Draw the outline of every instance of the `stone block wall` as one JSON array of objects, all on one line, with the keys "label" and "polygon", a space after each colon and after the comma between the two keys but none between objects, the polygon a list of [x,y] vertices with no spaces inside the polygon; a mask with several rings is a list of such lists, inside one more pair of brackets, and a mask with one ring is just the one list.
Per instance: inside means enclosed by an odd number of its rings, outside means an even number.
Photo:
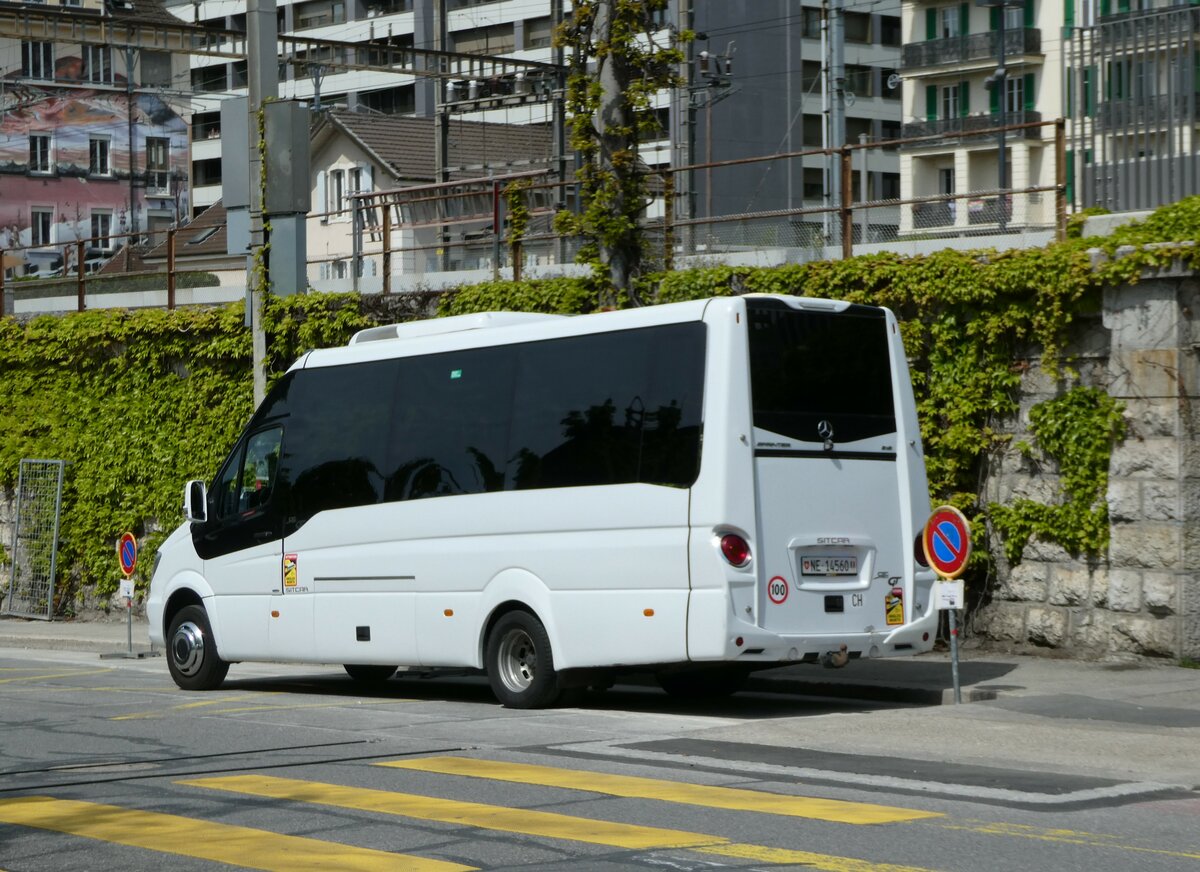
[{"label": "stone block wall", "polygon": [[[1198,348],[1200,344],[1200,283],[1192,275],[1165,276],[1106,291],[1101,318],[1079,326],[1071,348],[1083,384],[1102,388],[1126,405],[1127,438],[1113,451],[1107,497],[1111,534],[1109,553],[1091,562],[1074,558],[1053,544],[1033,540],[1019,563],[1010,566],[1001,557],[988,601],[972,617],[970,626],[980,637],[1013,645],[1056,649],[1072,656],[1098,658],[1143,656],[1200,659],[1200,452],[1194,439],[1200,427]],[[1011,446],[993,460],[985,485],[985,500],[1004,502],[1020,496],[1044,502],[1056,500],[1060,492],[1054,464],[1034,462]],[[1028,417],[1031,406],[1055,396],[1064,388],[1046,373],[1033,355],[1023,381],[1020,413],[1007,427],[1016,440],[1030,440]]]}]

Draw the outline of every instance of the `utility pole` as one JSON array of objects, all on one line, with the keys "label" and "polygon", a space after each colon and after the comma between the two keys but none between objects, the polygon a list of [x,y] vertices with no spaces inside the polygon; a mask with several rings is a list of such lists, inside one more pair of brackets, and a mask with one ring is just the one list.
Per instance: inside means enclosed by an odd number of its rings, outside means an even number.
[{"label": "utility pole", "polygon": [[[247,301],[252,337],[254,401],[256,408],[266,396],[266,342],[263,321],[263,308],[270,281],[269,251],[263,248],[267,242],[263,218],[263,162],[260,150],[260,112],[265,102],[276,99],[278,92],[278,42],[276,0],[248,0],[247,12],[248,132],[250,199],[250,245],[248,259],[248,286]],[[260,261],[262,272],[261,277],[255,267]]]},{"label": "utility pole", "polygon": [[826,123],[823,137],[825,151],[825,207],[824,220],[826,244],[835,244],[836,229],[841,223],[833,221],[833,211],[841,206],[843,196],[839,163],[842,148],[845,144],[845,77],[843,0],[822,0],[822,31],[823,80],[822,85],[823,109],[826,115]]}]

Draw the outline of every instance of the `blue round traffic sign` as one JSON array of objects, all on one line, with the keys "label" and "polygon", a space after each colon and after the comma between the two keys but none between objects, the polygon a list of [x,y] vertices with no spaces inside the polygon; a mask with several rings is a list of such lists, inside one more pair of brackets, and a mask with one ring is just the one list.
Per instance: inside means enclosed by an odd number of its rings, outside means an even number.
[{"label": "blue round traffic sign", "polygon": [[940,576],[947,579],[958,578],[965,570],[970,554],[970,536],[969,523],[963,514],[952,506],[942,506],[934,510],[925,526],[922,537],[924,552],[929,565]]},{"label": "blue round traffic sign", "polygon": [[137,540],[131,532],[126,532],[120,538],[118,544],[118,554],[121,571],[128,577],[133,575],[136,564],[138,548]]}]

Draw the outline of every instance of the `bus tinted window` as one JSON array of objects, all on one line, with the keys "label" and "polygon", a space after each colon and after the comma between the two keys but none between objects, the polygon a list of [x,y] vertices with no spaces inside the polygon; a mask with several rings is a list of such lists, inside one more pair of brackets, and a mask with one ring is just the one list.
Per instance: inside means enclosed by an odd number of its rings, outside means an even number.
[{"label": "bus tinted window", "polygon": [[834,443],[843,443],[896,432],[885,316],[883,310],[854,306],[841,313],[793,309],[783,302],[748,300],[750,362],[754,426],[800,441],[822,442],[816,428],[823,419],[832,425]]},{"label": "bus tinted window", "polygon": [[516,393],[512,406],[513,427],[508,459],[509,489],[546,488],[642,482],[681,486],[693,484],[698,472],[703,383],[705,334],[703,324],[691,323],[583,336],[530,344],[521,349]]},{"label": "bus tinted window", "polygon": [[401,359],[395,427],[392,434],[386,500],[403,500],[445,495],[477,493],[502,490],[513,387],[513,348],[501,346]]},{"label": "bus tinted window", "polygon": [[290,413],[285,423],[281,469],[288,497],[282,511],[290,529],[321,511],[380,502],[383,493],[386,439],[391,420],[397,368],[395,360],[350,365],[307,369],[295,372],[287,397]]}]

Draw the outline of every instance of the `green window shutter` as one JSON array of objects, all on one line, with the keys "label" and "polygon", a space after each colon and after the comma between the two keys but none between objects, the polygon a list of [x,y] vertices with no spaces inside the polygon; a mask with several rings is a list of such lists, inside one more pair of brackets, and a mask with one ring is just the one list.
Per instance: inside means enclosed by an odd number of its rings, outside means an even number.
[{"label": "green window shutter", "polygon": [[926,9],[926,40],[932,40],[938,38],[937,9]]},{"label": "green window shutter", "polygon": [[1000,98],[1001,90],[998,84],[989,89],[989,113],[997,116],[1000,112]]},{"label": "green window shutter", "polygon": [[1073,150],[1067,149],[1065,156],[1065,182],[1066,188],[1065,192],[1066,200],[1071,204],[1074,200],[1075,178],[1075,156]]},{"label": "green window shutter", "polygon": [[937,86],[933,85],[926,85],[926,106],[927,120],[932,121],[937,120],[938,114],[938,99]]},{"label": "green window shutter", "polygon": [[1074,21],[1074,0],[1064,0],[1064,25],[1067,27],[1073,27]]},{"label": "green window shutter", "polygon": [[1101,0],[1100,5],[1100,14],[1101,18],[1109,16],[1111,13],[1111,0]]},{"label": "green window shutter", "polygon": [[[1025,0],[1024,5],[1024,27],[1031,28],[1035,26],[1035,17],[1034,0]],[[1071,0],[1064,0],[1069,7]]]},{"label": "green window shutter", "polygon": [[970,85],[969,81],[962,81],[959,86],[959,91],[958,95],[959,101],[960,117],[966,117],[969,113],[969,99]]},{"label": "green window shutter", "polygon": [[994,31],[999,30],[1001,21],[1001,8],[993,6],[989,8],[989,30]]},{"label": "green window shutter", "polygon": [[1117,7],[1119,13],[1128,13],[1130,10],[1130,0],[1118,0]]},{"label": "green window shutter", "polygon": [[1082,91],[1083,109],[1085,116],[1091,116],[1095,114],[1094,82],[1096,74],[1096,70],[1095,66],[1089,66],[1083,70]]},{"label": "green window shutter", "polygon": [[969,33],[969,23],[970,5],[966,3],[962,3],[960,6],[960,10],[959,14],[960,22],[959,26],[960,30],[960,35],[964,36]]},{"label": "green window shutter", "polygon": [[1034,110],[1036,105],[1034,90],[1035,86],[1035,73],[1028,73],[1024,75],[1023,89],[1024,93],[1024,109],[1030,112]]}]

